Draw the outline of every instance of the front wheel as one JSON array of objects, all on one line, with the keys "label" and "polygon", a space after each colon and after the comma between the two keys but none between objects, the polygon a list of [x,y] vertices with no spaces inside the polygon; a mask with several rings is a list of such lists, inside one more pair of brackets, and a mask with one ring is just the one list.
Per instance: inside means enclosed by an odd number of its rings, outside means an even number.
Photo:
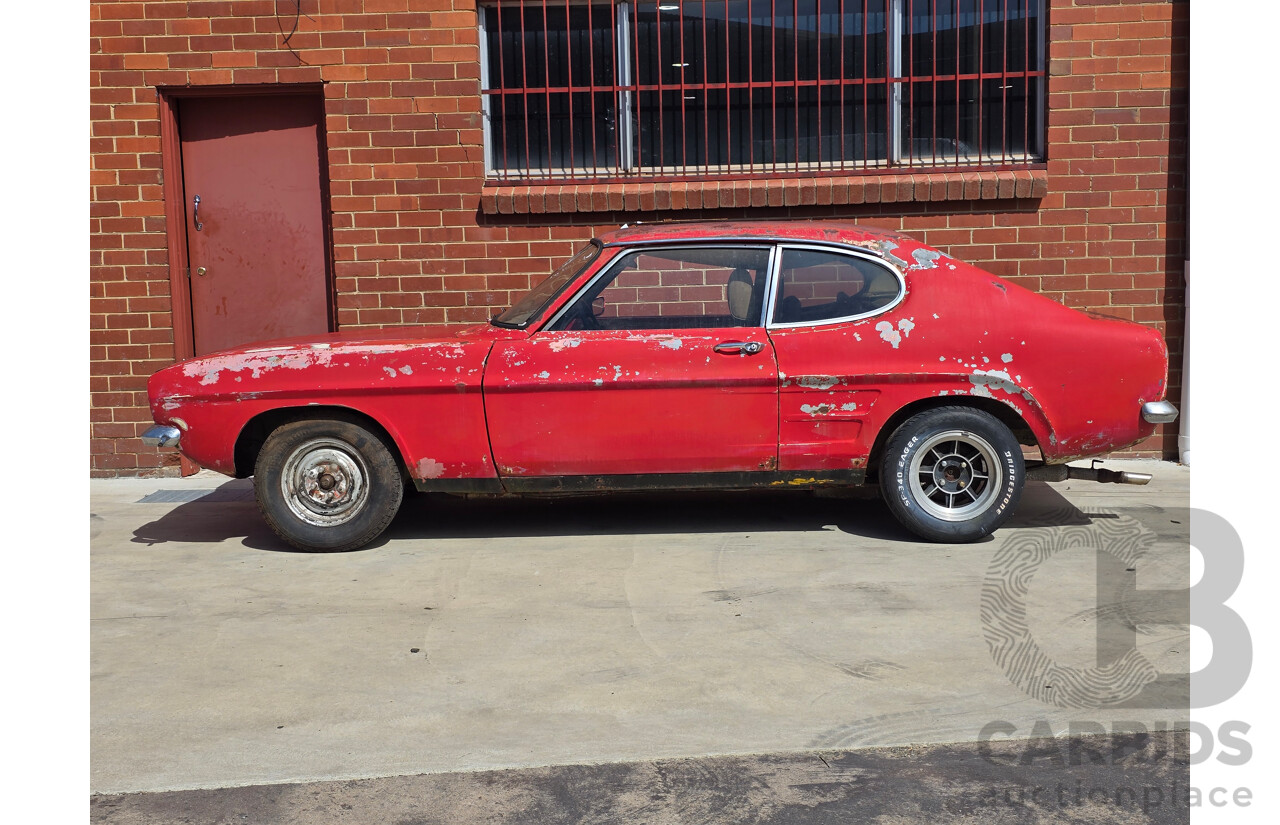
[{"label": "front wheel", "polygon": [[1002,524],[1012,513],[1020,499],[1025,471],[1021,448],[1009,429],[991,414],[969,407],[941,407],[913,415],[894,432],[887,444],[880,476],[881,493],[894,516],[913,533],[935,542],[970,542],[986,536]]},{"label": "front wheel", "polygon": [[357,549],[378,537],[387,527],[401,504],[404,488],[397,463],[383,440],[358,424],[344,420],[302,420],[280,426],[266,439],[255,466],[255,491],[260,510],[271,528],[288,543],[307,551],[334,552]]}]

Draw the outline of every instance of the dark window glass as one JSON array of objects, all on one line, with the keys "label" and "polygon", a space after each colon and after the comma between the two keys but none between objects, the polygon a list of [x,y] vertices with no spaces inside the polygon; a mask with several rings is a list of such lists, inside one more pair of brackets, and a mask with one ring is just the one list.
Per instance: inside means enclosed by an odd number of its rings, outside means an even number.
[{"label": "dark window glass", "polygon": [[607,274],[580,295],[553,327],[558,330],[593,329],[649,330],[760,326],[769,255],[768,248],[714,247],[681,247],[673,249],[645,250],[628,253],[611,266]]},{"label": "dark window glass", "polygon": [[871,313],[889,306],[899,297],[902,287],[900,281],[885,267],[859,257],[812,249],[785,249],[782,256],[773,319],[774,323],[783,324],[817,322]]},{"label": "dark window glass", "polygon": [[1044,72],[1042,0],[710,0],[703,2],[548,4],[531,1],[483,6],[489,166],[496,177],[593,179],[644,176],[706,176],[780,171],[833,171],[906,166],[1002,166],[1042,161]]}]

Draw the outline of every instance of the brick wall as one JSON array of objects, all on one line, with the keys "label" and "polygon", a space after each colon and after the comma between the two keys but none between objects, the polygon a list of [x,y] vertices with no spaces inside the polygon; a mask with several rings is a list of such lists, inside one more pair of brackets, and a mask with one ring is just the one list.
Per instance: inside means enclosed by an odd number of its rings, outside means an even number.
[{"label": "brick wall", "polygon": [[[175,359],[163,188],[158,87],[324,82],[338,318],[340,328],[485,320],[595,233],[633,220],[835,217],[906,231],[961,258],[1063,301],[1152,325],[1164,332],[1172,353],[1171,399],[1179,398],[1186,204],[1187,3],[1050,0],[1049,164],[1046,173],[900,176],[822,180],[484,190],[475,0],[301,0],[300,4],[262,0],[91,3],[91,473],[97,475],[176,472],[176,457],[145,448],[135,437],[151,422],[145,400],[145,378]],[[1176,455],[1175,427],[1139,447],[1142,455]]]}]

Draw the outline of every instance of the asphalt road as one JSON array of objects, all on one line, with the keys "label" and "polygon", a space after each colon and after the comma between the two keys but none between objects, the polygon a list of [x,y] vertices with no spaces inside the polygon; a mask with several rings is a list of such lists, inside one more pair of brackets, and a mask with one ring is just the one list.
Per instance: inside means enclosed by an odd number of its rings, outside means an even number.
[{"label": "asphalt road", "polygon": [[[1087,788],[1161,787],[1166,802],[1187,782],[1185,758],[1013,766],[983,757],[981,747],[1024,747],[1026,737],[1177,729],[1187,721],[1188,628],[1170,620],[1189,580],[1187,469],[1158,463],[1150,487],[1032,483],[1013,522],[989,541],[963,546],[919,544],[896,525],[876,498],[818,497],[802,493],[649,495],[523,501],[414,498],[373,548],[346,554],[293,553],[262,524],[247,483],[205,473],[191,479],[107,480],[92,482],[92,811],[100,822],[323,822],[345,810],[348,822],[758,821],[763,822],[934,821],[939,810],[960,821],[1185,821],[1185,806],[1088,800]],[[1079,805],[977,805],[983,793],[1014,787],[1078,786],[1087,790]],[[1130,666],[1125,679],[1099,677],[1099,656]]]}]

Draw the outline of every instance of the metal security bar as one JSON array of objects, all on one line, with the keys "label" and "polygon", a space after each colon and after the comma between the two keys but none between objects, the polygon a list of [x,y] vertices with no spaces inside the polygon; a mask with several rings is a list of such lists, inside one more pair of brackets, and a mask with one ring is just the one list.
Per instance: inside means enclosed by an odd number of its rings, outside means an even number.
[{"label": "metal security bar", "polygon": [[901,169],[1008,169],[1044,162],[1045,0],[704,0],[652,3],[503,0],[480,5],[487,166],[490,179],[522,182],[711,179],[862,173]]}]

